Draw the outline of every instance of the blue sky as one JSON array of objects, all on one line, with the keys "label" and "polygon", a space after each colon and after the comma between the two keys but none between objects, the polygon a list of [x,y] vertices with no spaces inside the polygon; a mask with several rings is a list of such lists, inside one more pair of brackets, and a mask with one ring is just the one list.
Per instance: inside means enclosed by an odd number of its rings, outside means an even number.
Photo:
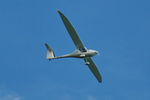
[{"label": "blue sky", "polygon": [[[150,1],[148,0],[1,0],[0,3],[0,73],[0,100],[74,100],[150,100],[150,78],[149,80],[150,72],[150,44]],[[64,26],[57,12],[57,9],[61,11],[70,19],[87,48],[95,49],[100,51],[100,55],[96,56],[93,58],[97,65],[103,77],[103,83],[99,84],[88,68],[81,59],[63,59],[55,60],[50,62],[46,60],[46,50],[44,46],[45,42],[49,43],[55,51],[56,55],[60,55],[71,52],[75,49],[75,47]]]}]

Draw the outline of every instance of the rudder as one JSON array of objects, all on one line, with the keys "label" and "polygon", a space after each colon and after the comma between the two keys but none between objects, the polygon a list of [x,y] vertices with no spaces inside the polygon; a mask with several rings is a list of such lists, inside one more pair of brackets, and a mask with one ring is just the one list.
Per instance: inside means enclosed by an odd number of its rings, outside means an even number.
[{"label": "rudder", "polygon": [[51,48],[46,42],[45,45],[47,49],[47,59],[54,59],[55,58],[55,54],[52,48]]}]

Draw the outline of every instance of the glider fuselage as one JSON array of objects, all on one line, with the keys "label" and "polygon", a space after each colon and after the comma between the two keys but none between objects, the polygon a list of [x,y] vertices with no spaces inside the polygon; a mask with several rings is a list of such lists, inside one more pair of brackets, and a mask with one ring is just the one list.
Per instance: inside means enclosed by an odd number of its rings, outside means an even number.
[{"label": "glider fuselage", "polygon": [[98,54],[98,51],[94,50],[90,50],[92,49],[88,50],[85,52],[79,51],[81,50],[76,50],[72,53],[61,56],[57,56],[52,59],[63,58],[82,58],[96,56],[94,55]]}]

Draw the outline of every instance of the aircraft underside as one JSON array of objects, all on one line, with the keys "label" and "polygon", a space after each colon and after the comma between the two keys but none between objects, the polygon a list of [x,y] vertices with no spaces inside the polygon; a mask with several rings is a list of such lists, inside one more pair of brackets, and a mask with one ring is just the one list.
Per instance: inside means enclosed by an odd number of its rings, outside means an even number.
[{"label": "aircraft underside", "polygon": [[85,62],[85,63],[89,68],[98,81],[98,82],[102,82],[102,78],[101,75],[98,70],[96,66],[96,65],[92,59],[92,56],[96,56],[94,55],[98,54],[98,51],[94,50],[86,49],[84,45],[80,39],[76,31],[72,25],[64,14],[59,11],[58,12],[68,32],[70,36],[73,41],[74,45],[75,43],[76,48],[75,52],[61,56],[55,56],[55,54],[52,48],[46,43],[45,44],[45,45],[47,49],[47,59],[51,60],[52,59],[67,58],[82,58]]}]

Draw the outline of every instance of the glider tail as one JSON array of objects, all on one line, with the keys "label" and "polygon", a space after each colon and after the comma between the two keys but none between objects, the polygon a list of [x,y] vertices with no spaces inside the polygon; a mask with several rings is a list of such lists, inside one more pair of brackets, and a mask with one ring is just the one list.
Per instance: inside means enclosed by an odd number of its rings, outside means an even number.
[{"label": "glider tail", "polygon": [[45,45],[47,49],[47,59],[49,59],[50,60],[55,58],[55,55],[53,50],[46,42]]}]

